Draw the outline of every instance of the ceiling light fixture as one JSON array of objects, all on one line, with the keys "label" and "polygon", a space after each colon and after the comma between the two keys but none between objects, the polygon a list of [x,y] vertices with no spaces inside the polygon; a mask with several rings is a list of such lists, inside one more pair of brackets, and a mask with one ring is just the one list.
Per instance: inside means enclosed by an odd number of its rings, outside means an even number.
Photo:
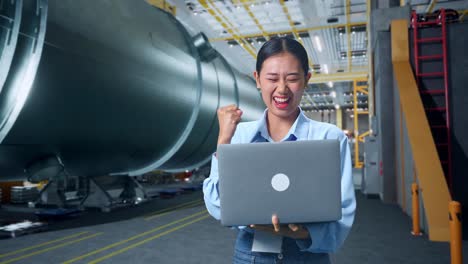
[{"label": "ceiling light fixture", "polygon": [[336,93],[337,92],[333,91],[330,93],[331,97],[336,98]]},{"label": "ceiling light fixture", "polygon": [[333,88],[333,83],[334,82],[331,81],[327,82],[327,85],[330,87],[328,88]]},{"label": "ceiling light fixture", "polygon": [[323,72],[326,74],[330,73],[329,72],[327,64],[324,64],[323,67]]},{"label": "ceiling light fixture", "polygon": [[320,36],[315,35],[314,37],[314,41],[316,49],[320,52],[322,52],[322,48],[321,41],[319,37]]}]

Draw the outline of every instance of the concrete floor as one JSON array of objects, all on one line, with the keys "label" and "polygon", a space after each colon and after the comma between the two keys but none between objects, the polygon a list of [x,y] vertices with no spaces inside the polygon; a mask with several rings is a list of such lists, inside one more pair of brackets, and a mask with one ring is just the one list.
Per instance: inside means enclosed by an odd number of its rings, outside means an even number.
[{"label": "concrete floor", "polygon": [[[88,211],[77,218],[50,223],[49,231],[27,235],[11,239],[0,239],[0,263],[159,263],[163,264],[182,263],[230,263],[235,239],[236,231],[223,227],[208,215],[203,205],[201,190],[191,193],[183,194],[170,199],[155,199],[147,203],[134,207],[117,209],[109,213],[97,211]],[[436,243],[428,241],[427,237],[411,237],[410,232],[410,220],[396,205],[384,205],[377,199],[369,199],[357,192],[358,206],[356,219],[351,232],[344,246],[333,258],[336,263],[450,263],[448,243]],[[468,254],[468,244],[464,243],[464,252]]]},{"label": "concrete floor", "polygon": [[[77,218],[50,223],[50,231],[26,235],[11,239],[0,240],[0,263],[172,263],[228,263],[232,252],[235,235],[235,231],[221,227],[217,221],[209,217],[202,200],[202,195],[200,191],[188,194],[184,194],[168,199],[157,199],[138,207],[116,209],[107,214],[99,211],[91,211]],[[149,208],[154,205],[155,210],[140,210]],[[108,222],[106,218],[113,218],[116,220]],[[124,219],[127,214],[131,219]],[[93,218],[95,223],[91,224]]]}]

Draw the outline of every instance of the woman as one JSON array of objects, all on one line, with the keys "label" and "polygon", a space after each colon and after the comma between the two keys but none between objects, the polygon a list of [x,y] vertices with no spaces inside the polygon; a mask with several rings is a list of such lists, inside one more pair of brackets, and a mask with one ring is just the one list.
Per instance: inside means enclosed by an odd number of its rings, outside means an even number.
[{"label": "woman", "polygon": [[[302,95],[310,77],[307,53],[300,43],[288,38],[275,38],[266,42],[259,51],[254,75],[257,85],[261,90],[262,98],[267,107],[263,117],[257,121],[241,123],[242,110],[233,105],[223,107],[218,110],[219,130],[218,144],[228,144],[301,140],[334,139],[340,139],[342,178],[341,182],[342,198],[342,220],[328,223],[317,223],[280,225],[280,219],[273,214],[271,226],[258,226],[240,227],[235,247],[233,263],[330,263],[328,253],[335,252],[343,243],[353,223],[356,205],[352,180],[351,160],[347,138],[341,130],[333,125],[314,121],[306,117],[299,107]],[[213,155],[210,177],[205,180],[203,186],[204,198],[207,209],[214,218],[220,219],[220,208],[218,188],[218,169],[216,155]],[[259,231],[281,240],[281,253],[272,253],[256,252],[252,250],[252,244]]]}]

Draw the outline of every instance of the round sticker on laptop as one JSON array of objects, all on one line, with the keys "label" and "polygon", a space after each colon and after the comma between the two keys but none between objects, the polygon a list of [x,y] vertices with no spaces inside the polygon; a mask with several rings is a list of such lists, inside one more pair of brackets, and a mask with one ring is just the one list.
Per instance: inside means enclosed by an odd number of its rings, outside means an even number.
[{"label": "round sticker on laptop", "polygon": [[287,190],[290,184],[290,181],[287,175],[280,173],[278,174],[277,174],[272,177],[271,184],[274,190],[281,192]]}]

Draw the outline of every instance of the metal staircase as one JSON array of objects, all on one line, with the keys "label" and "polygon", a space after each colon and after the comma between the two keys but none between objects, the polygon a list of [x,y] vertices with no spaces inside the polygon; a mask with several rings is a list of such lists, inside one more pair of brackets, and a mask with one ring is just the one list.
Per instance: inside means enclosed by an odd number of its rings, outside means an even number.
[{"label": "metal staircase", "polygon": [[440,161],[444,170],[446,180],[450,191],[452,192],[452,176],[451,151],[452,153],[451,138],[450,107],[449,96],[448,68],[447,55],[447,45],[446,12],[442,8],[437,16],[425,17],[429,19],[418,19],[418,15],[413,10],[411,22],[413,31],[413,67],[419,91],[431,129],[435,144],[438,151]]}]

